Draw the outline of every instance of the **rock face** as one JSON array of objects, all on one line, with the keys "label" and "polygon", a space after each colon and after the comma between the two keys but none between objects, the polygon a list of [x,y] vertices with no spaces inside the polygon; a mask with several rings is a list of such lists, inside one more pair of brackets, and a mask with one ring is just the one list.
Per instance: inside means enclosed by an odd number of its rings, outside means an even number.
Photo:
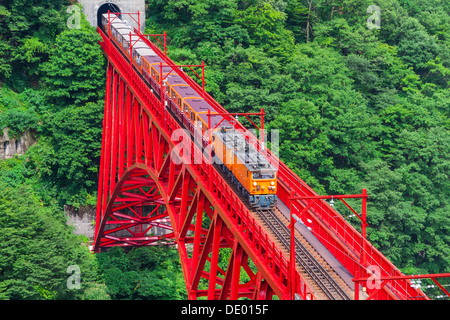
[{"label": "rock face", "polygon": [[31,132],[26,132],[18,139],[10,138],[8,135],[8,131],[6,127],[0,135],[0,160],[5,159],[13,158],[16,154],[20,155],[25,154],[29,147],[33,145],[36,141]]},{"label": "rock face", "polygon": [[75,208],[71,206],[64,206],[64,212],[68,219],[68,224],[75,227],[74,234],[79,235],[83,235],[87,237],[92,241],[94,238],[95,228],[94,223],[96,219],[96,209],[91,207],[87,207]]},{"label": "rock face", "polygon": [[[72,206],[66,205],[64,207],[64,212],[67,218],[67,224],[74,227],[74,234],[78,235],[82,235],[86,237],[91,241],[94,241],[95,235],[96,207],[82,206],[79,209]],[[164,236],[172,231],[160,226],[162,225],[171,226],[170,218],[165,219],[156,219],[152,221],[152,225],[148,224],[137,225],[136,227],[128,228],[124,230],[114,233],[115,236],[122,237],[129,237],[131,232],[140,232],[145,231],[145,236]],[[104,230],[117,227],[118,226],[113,225],[108,227]]]}]

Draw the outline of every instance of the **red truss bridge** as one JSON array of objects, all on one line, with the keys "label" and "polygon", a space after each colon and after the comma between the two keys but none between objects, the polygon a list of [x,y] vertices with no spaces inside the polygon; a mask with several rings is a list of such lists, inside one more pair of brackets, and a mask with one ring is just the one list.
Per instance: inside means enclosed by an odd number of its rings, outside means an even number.
[{"label": "red truss bridge", "polygon": [[[249,134],[246,141],[272,166],[277,167],[276,206],[264,209],[252,207],[235,181],[220,165],[211,165],[211,153],[208,148],[212,135],[204,134],[199,143],[190,143],[192,136],[176,133],[189,126],[189,118],[180,114],[175,95],[169,95],[166,84],[171,75],[177,75],[211,107],[208,118],[210,127],[218,122],[211,119],[219,117],[237,130],[248,131],[204,90],[204,72],[201,77],[203,85],[199,85],[184,71],[199,70],[193,66],[179,67],[168,57],[165,42],[157,40],[164,46],[163,50],[136,29],[119,30],[120,17],[108,12],[98,32],[102,38],[100,44],[108,60],[97,212],[93,250],[99,252],[113,246],[132,247],[159,245],[171,245],[178,249],[189,300],[204,296],[210,299],[270,299],[275,295],[282,299],[336,299],[345,300],[362,298],[377,299],[429,299],[422,291],[411,285],[411,281],[371,244],[365,238],[365,205],[367,194],[352,196],[363,200],[361,215],[345,202],[345,196],[334,198],[344,202],[362,221],[362,233],[358,232],[325,200],[330,198],[318,195],[273,154],[254,135]],[[153,65],[154,74],[148,74],[140,64],[139,45],[158,62]]]}]

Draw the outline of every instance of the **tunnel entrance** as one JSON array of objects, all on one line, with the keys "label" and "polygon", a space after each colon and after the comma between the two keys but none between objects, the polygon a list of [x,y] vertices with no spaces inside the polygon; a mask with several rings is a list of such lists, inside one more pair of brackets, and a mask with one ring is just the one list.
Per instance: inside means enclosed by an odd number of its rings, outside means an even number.
[{"label": "tunnel entrance", "polygon": [[[120,8],[116,5],[112,3],[106,3],[102,5],[101,5],[98,10],[97,13],[97,23],[99,27],[101,27],[102,19],[102,15],[106,13],[108,13],[108,11],[113,12],[121,12]],[[119,16],[120,18],[122,17],[120,16]]]}]

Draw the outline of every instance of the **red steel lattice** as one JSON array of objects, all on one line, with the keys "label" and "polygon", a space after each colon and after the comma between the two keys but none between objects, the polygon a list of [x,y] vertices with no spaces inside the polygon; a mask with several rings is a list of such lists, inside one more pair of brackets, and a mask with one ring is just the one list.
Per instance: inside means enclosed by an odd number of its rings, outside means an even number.
[{"label": "red steel lattice", "polygon": [[[236,299],[244,296],[253,299],[270,299],[274,294],[283,299],[288,299],[296,294],[302,299],[315,299],[314,293],[297,270],[291,274],[287,258],[219,173],[209,165],[207,159],[198,164],[194,161],[198,156],[205,157],[193,143],[191,152],[180,155],[178,141],[171,141],[172,133],[181,127],[177,121],[165,111],[164,106],[103,32],[98,29],[103,41],[99,42],[108,58],[104,122],[94,246],[94,251],[113,246],[143,246],[159,244],[177,245],[189,299],[206,296],[210,299]],[[276,157],[269,150],[265,149],[268,160],[279,167],[277,197],[288,207],[300,211],[309,206],[308,210],[303,214],[304,220],[313,233],[321,242],[353,276],[370,277],[373,265],[379,268],[381,276],[403,276],[401,272],[323,200],[317,201],[312,205],[299,197],[309,197],[318,195]],[[421,291],[413,288],[408,281],[399,278],[373,293],[368,291],[372,299],[407,299],[413,297],[426,297]],[[176,70],[218,113],[229,114],[217,102],[186,74]],[[176,65],[156,46],[136,30],[134,31],[169,65]],[[219,261],[219,253],[223,250],[229,250],[229,261]],[[166,230],[163,234],[148,236],[153,227]],[[249,141],[260,151],[260,142],[256,138]],[[199,289],[200,279],[207,284],[207,289]],[[236,123],[237,128],[246,130],[241,124]],[[360,262],[361,255],[365,255],[364,264]],[[290,286],[295,277],[295,287]]]}]

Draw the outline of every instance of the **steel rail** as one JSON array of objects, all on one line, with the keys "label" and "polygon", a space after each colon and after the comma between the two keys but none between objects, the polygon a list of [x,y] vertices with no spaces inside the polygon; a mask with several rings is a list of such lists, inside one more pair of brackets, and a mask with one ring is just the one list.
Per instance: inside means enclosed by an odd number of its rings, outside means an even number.
[{"label": "steel rail", "polygon": [[[312,255],[309,251],[299,240],[295,238],[296,251],[295,254],[297,262],[301,265],[322,290],[327,297],[331,300],[339,300],[337,299],[347,300],[351,299],[316,259]],[[290,234],[286,226],[282,222],[276,214],[273,209],[269,210],[256,210],[257,215],[264,221],[286,248],[290,248]]]}]

